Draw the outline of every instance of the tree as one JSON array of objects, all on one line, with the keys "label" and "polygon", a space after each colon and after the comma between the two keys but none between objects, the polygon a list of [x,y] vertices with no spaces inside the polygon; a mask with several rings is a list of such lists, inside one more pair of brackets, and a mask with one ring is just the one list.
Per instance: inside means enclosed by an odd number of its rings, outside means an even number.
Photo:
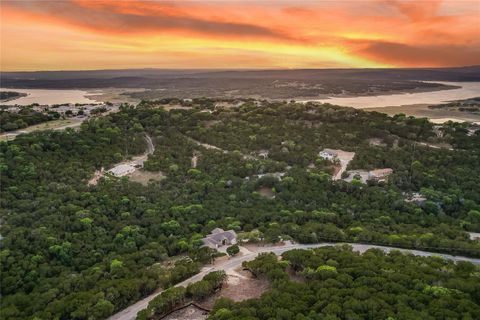
[{"label": "tree", "polygon": [[112,313],[114,309],[114,305],[109,301],[104,299],[100,299],[94,306],[92,311],[92,315],[97,319],[102,319],[107,317],[112,314]]},{"label": "tree", "polygon": [[229,246],[226,250],[227,253],[231,256],[233,256],[239,253],[240,251],[240,250],[239,246],[235,244],[236,245]]},{"label": "tree", "polygon": [[200,300],[205,298],[211,294],[213,292],[214,288],[212,283],[208,281],[202,280],[188,285],[187,290],[187,294],[193,298],[193,299]]}]

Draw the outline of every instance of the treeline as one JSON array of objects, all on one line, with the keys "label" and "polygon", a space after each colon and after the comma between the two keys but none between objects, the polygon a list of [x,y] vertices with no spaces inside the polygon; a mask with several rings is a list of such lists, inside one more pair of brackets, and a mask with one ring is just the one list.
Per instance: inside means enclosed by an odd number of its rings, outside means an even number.
[{"label": "treeline", "polygon": [[268,277],[273,287],[259,298],[236,303],[224,298],[217,301],[208,319],[216,320],[265,319],[411,319],[478,319],[480,315],[480,282],[478,278],[480,269],[471,263],[461,262],[455,263],[435,257],[421,257],[406,255],[396,251],[387,254],[377,249],[372,249],[362,254],[353,251],[347,246],[340,247],[327,247],[310,250],[293,250],[283,253],[281,261],[273,254],[262,254],[253,261],[243,264],[259,277]]},{"label": "treeline", "polygon": [[15,99],[23,96],[27,96],[27,94],[13,91],[0,91],[0,100],[2,101],[6,100],[7,101],[15,98]]}]

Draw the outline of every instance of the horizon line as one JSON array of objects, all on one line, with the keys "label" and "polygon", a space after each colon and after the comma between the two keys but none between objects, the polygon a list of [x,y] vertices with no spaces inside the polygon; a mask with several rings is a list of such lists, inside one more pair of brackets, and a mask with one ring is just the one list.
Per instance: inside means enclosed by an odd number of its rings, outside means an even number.
[{"label": "horizon line", "polygon": [[153,67],[139,68],[99,69],[69,69],[47,70],[0,70],[0,73],[28,73],[51,72],[82,72],[105,71],[134,71],[145,70],[168,71],[212,71],[216,72],[227,71],[287,71],[310,70],[410,70],[433,69],[452,69],[473,68],[480,67],[480,65],[464,65],[462,66],[450,66],[440,67],[436,66],[426,67],[364,67],[366,68],[358,67],[332,67],[310,68],[274,68],[276,67],[268,68],[269,67],[263,68],[171,68]]}]

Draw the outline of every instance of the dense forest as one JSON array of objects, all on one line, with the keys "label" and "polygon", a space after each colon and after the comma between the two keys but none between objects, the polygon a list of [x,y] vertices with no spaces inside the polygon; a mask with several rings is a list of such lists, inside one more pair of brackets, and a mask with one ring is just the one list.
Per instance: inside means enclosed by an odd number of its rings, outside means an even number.
[{"label": "dense forest", "polygon": [[[449,123],[438,129],[426,120],[399,115],[391,117],[378,113],[326,105],[246,100],[223,103],[208,99],[195,99],[183,104],[182,109],[165,110],[179,101],[166,99],[162,101],[145,101],[136,107],[123,105],[118,113],[85,121],[79,130],[45,131],[19,135],[14,141],[0,142],[1,198],[1,319],[103,319],[160,287],[166,288],[194,274],[215,255],[212,251],[201,247],[201,238],[216,227],[237,230],[240,238],[249,241],[276,242],[289,239],[304,243],[333,241],[373,243],[480,257],[480,243],[469,239],[467,231],[480,231],[480,175],[476,174],[480,165],[480,131],[471,132],[466,124]],[[95,171],[146,151],[144,136],[147,132],[152,138],[157,150],[145,163],[145,170],[163,173],[167,178],[144,185],[130,181],[127,177],[102,179],[98,185],[86,184]],[[318,152],[325,147],[357,152],[349,169],[393,168],[393,173],[386,182],[332,181],[333,163],[319,158]],[[421,203],[406,201],[409,193],[421,193],[427,200]],[[450,144],[452,150],[429,146],[438,143]],[[275,197],[264,197],[259,190],[268,188]],[[380,140],[382,144],[371,144],[372,139]],[[199,160],[192,166],[194,154]]]},{"label": "dense forest", "polygon": [[176,308],[186,304],[188,301],[201,301],[211,295],[216,291],[221,288],[227,278],[225,271],[213,271],[203,277],[203,279],[199,281],[191,283],[187,287],[180,286],[167,289],[150,301],[147,308],[139,312],[137,316],[137,320],[157,319],[162,316],[167,314]]},{"label": "dense forest", "polygon": [[456,264],[434,257],[417,257],[403,254],[397,251],[386,254],[380,250],[372,249],[361,255],[353,251],[347,246],[340,247],[327,247],[311,250],[294,250],[283,253],[281,261],[273,254],[262,254],[255,260],[243,264],[259,277],[267,277],[271,282],[272,288],[259,298],[236,303],[224,298],[218,299],[209,319],[214,320],[277,319],[281,320],[350,319],[375,319],[400,320],[423,319],[427,320],[446,319],[480,319],[480,269],[471,263],[461,262]]}]

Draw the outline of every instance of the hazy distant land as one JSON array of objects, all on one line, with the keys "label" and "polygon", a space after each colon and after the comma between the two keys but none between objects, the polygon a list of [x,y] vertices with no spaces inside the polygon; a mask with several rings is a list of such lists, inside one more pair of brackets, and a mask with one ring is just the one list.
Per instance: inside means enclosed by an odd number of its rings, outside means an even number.
[{"label": "hazy distant land", "polygon": [[[81,103],[89,101],[103,102],[107,101],[117,103],[122,102],[137,103],[143,100],[151,100],[174,97],[185,98],[211,97],[232,99],[239,98],[248,98],[274,100],[318,101],[393,114],[401,113],[434,119],[456,119],[460,121],[480,121],[480,115],[447,108],[433,109],[428,106],[480,96],[480,66],[459,68],[427,69],[319,69],[297,70],[167,70],[151,69],[129,70],[66,71],[44,72],[11,72],[1,73],[3,90],[17,90],[24,94],[29,93],[28,97],[8,101],[8,104],[48,103]],[[48,92],[47,88],[55,91],[55,99],[44,99]]]},{"label": "hazy distant land", "polygon": [[9,88],[42,89],[103,89],[107,88],[146,89],[145,91],[127,93],[133,99],[154,99],[171,97],[192,98],[205,96],[223,98],[247,97],[265,99],[319,99],[331,96],[349,96],[370,95],[441,90],[454,87],[448,85],[422,81],[480,81],[480,66],[460,68],[426,69],[313,69],[291,70],[235,70],[231,71],[213,70],[167,70],[155,69],[76,71],[32,72],[1,72],[2,87]]}]

